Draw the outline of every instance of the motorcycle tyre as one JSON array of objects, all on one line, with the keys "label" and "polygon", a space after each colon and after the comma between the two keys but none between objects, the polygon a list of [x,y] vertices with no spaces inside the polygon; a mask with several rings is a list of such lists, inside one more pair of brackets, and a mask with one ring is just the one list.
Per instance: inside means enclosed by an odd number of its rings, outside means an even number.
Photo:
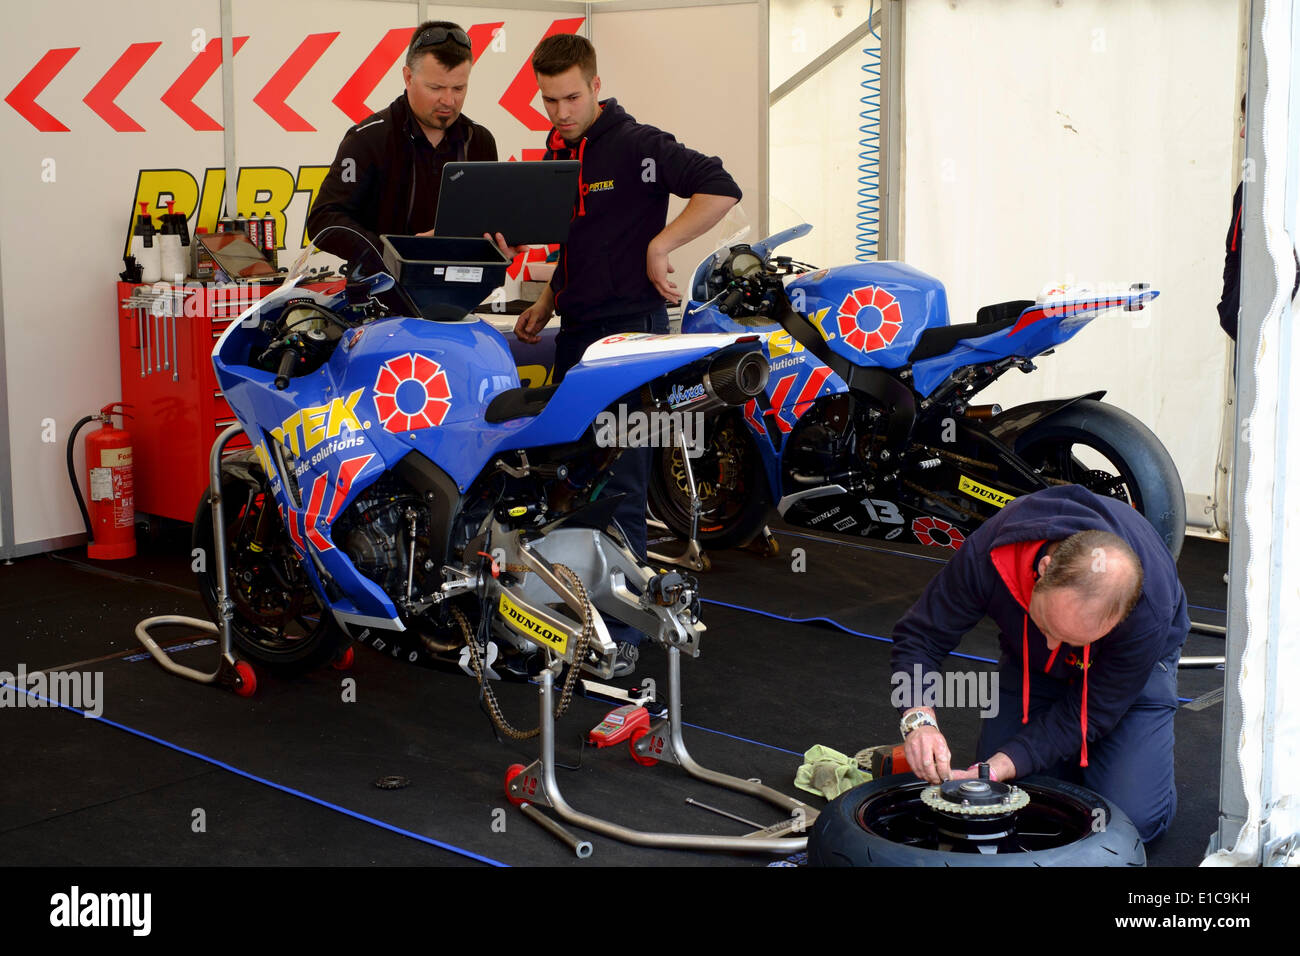
[{"label": "motorcycle tyre", "polygon": [[1015,453],[1036,466],[1040,460],[1032,450],[1047,443],[1059,444],[1062,439],[1093,448],[1109,458],[1141,503],[1141,511],[1165,543],[1176,562],[1181,551],[1186,531],[1186,501],[1181,480],[1174,462],[1163,444],[1142,422],[1123,410],[1099,401],[1083,399],[1070,405],[1059,413],[1029,427],[1016,441]]},{"label": "motorcycle tyre", "polygon": [[1105,797],[1075,784],[1033,774],[1018,783],[1069,794],[1091,810],[1100,807],[1106,809],[1105,827],[1098,831],[1089,826],[1087,835],[1064,846],[1030,852],[989,854],[936,850],[897,843],[863,829],[858,820],[858,811],[867,799],[892,787],[919,782],[913,774],[907,773],[868,782],[839,796],[821,811],[808,836],[808,866],[846,867],[904,866],[915,867],[1125,867],[1146,865],[1145,849],[1131,819]]},{"label": "motorcycle tyre", "polygon": [[[761,493],[749,495],[739,512],[720,528],[711,531],[699,530],[697,538],[704,549],[726,549],[744,547],[758,535],[766,523],[768,508],[767,481],[761,458],[747,427],[736,415],[731,423],[745,444],[747,463],[747,487],[761,489]],[[683,541],[690,538],[690,505],[671,478],[670,470],[675,448],[656,448],[652,463],[647,497],[653,514]],[[702,515],[701,524],[706,520]]]}]

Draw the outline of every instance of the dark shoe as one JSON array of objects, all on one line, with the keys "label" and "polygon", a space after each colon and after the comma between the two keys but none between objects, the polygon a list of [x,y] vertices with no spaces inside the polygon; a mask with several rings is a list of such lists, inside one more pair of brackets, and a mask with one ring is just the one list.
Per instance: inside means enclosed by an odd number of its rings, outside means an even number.
[{"label": "dark shoe", "polygon": [[636,645],[620,641],[617,646],[617,653],[612,674],[613,678],[620,678],[628,676],[634,673],[639,656],[639,649]]}]

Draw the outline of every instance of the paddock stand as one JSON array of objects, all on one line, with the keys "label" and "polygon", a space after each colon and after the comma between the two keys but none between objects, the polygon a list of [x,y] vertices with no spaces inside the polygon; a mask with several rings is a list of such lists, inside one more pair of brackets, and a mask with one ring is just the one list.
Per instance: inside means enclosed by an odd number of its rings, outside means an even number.
[{"label": "paddock stand", "polygon": [[636,761],[646,765],[661,761],[679,764],[690,776],[708,783],[762,799],[790,813],[789,819],[743,836],[733,837],[639,831],[573,809],[562,796],[555,775],[555,753],[554,682],[563,662],[558,660],[539,674],[540,757],[526,768],[511,767],[506,779],[506,796],[514,803],[526,802],[551,807],[562,820],[632,845],[678,849],[788,854],[806,850],[807,838],[805,834],[817,817],[819,810],[762,784],[703,768],[688,752],[681,733],[681,710],[680,649],[669,645],[668,717],[655,722],[647,733],[631,742]]},{"label": "paddock stand", "polygon": [[[221,495],[221,474],[222,452],[231,439],[242,432],[241,425],[233,424],[219,435],[210,452],[210,480],[209,499],[212,509],[214,532],[214,546],[221,622],[219,626],[209,621],[177,615],[154,616],[138,623],[134,635],[150,654],[170,673],[204,684],[219,684],[230,687],[239,696],[251,697],[256,690],[256,679],[251,664],[233,657],[231,627],[234,606],[228,595],[227,586],[225,540],[225,524]],[[165,652],[149,634],[150,628],[167,625],[194,628],[209,634],[219,635],[220,657],[215,671],[208,673],[178,664]]]}]

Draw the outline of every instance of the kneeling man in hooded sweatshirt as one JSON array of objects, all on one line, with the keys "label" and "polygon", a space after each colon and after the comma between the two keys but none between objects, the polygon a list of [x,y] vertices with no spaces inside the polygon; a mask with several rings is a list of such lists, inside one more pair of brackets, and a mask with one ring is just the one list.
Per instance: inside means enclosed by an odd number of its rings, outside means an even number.
[{"label": "kneeling man in hooded sweatshirt", "polygon": [[[1019,497],[973,532],[893,630],[892,672],[929,675],[981,619],[990,616],[1000,629],[999,696],[994,714],[983,717],[977,757],[989,763],[992,777],[1003,781],[1036,773],[1078,782],[1108,798],[1133,820],[1144,843],[1164,834],[1176,810],[1173,754],[1177,664],[1190,627],[1186,596],[1168,549],[1146,519],[1128,504],[1068,484]],[[901,707],[905,755],[914,773],[932,783],[976,775],[976,769],[951,769],[951,753],[931,706]]]}]

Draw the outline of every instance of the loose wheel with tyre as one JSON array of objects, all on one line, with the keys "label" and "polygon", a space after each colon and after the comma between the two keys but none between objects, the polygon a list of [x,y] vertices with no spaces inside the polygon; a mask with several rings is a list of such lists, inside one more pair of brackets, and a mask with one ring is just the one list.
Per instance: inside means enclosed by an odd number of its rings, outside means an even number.
[{"label": "loose wheel with tyre", "polygon": [[1003,783],[981,780],[954,780],[936,787],[908,775],[890,776],[859,786],[832,801],[819,815],[809,835],[808,854],[810,866],[918,866],[951,867],[1146,866],[1145,850],[1132,821],[1113,802],[1081,786],[1036,775]]},{"label": "loose wheel with tyre", "polygon": [[[233,604],[232,641],[239,654],[280,675],[293,676],[340,657],[349,640],[330,614],[323,611],[300,567],[274,499],[251,453],[229,457],[223,467],[222,501],[225,523],[229,596]],[[206,492],[200,500],[193,528],[192,545],[203,558],[197,575],[200,595],[214,622],[220,624],[211,510]]]},{"label": "loose wheel with tyre", "polygon": [[[767,516],[768,496],[762,462],[754,441],[740,417],[733,412],[709,421],[703,455],[690,461],[701,506],[698,539],[702,547],[723,549],[747,545],[761,530]],[[652,511],[681,539],[689,538],[691,526],[690,486],[680,447],[656,449],[648,491]]]},{"label": "loose wheel with tyre", "polygon": [[1147,517],[1176,560],[1182,547],[1186,526],[1186,504],[1181,480],[1173,460],[1159,439],[1140,421],[1123,410],[1095,400],[1083,399],[1029,427],[1015,442],[1015,452],[1045,477],[1077,484],[1093,492],[1127,502]]}]

